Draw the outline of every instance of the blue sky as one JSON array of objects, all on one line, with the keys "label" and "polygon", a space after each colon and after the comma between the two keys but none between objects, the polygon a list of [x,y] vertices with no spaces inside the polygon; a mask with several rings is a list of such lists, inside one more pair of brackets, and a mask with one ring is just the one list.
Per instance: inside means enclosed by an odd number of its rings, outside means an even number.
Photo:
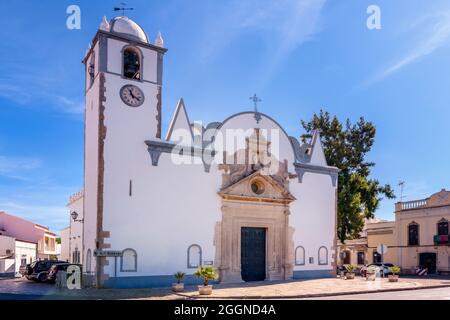
[{"label": "blue sky", "polygon": [[[406,181],[404,195],[407,200],[423,198],[443,188],[450,189],[450,151],[448,147],[450,139],[450,62],[450,3],[446,0],[344,0],[312,0],[148,1],[128,0],[129,5],[136,9],[128,15],[143,27],[152,40],[160,30],[169,50],[164,60],[163,122],[166,129],[177,100],[183,96],[191,120],[219,121],[234,113],[251,109],[250,95],[256,93],[263,99],[259,110],[275,117],[291,135],[298,136],[302,133],[299,119],[308,119],[322,108],[340,117],[356,120],[362,115],[377,126],[377,139],[368,159],[377,163],[372,176],[396,187],[399,180]],[[121,1],[16,1],[5,2],[2,9],[9,17],[0,20],[0,60],[0,210],[4,210],[58,230],[68,224],[67,200],[70,194],[81,189],[83,181],[83,108],[84,71],[81,60],[104,15],[111,19],[115,14],[111,9]],[[81,30],[66,29],[66,8],[73,3],[81,7]],[[381,30],[370,30],[366,27],[367,7],[373,3],[381,8]],[[393,219],[394,201],[384,200],[376,215],[381,218]]]}]

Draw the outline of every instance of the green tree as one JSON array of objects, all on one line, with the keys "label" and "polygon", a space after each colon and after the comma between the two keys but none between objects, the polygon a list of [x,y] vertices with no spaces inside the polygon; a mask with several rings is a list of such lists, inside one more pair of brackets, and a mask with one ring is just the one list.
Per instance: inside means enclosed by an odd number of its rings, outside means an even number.
[{"label": "green tree", "polygon": [[344,243],[346,239],[354,239],[358,237],[364,226],[364,219],[373,218],[381,200],[385,197],[391,199],[396,197],[390,185],[381,185],[378,180],[370,178],[370,170],[376,163],[366,161],[366,156],[373,146],[377,128],[370,122],[366,122],[362,116],[357,123],[353,125],[348,118],[344,126],[336,116],[331,117],[329,113],[321,110],[319,114],[314,114],[310,122],[302,121],[301,123],[306,132],[302,137],[303,142],[311,138],[314,130],[319,129],[326,159],[329,165],[340,169],[338,180],[338,238]]}]

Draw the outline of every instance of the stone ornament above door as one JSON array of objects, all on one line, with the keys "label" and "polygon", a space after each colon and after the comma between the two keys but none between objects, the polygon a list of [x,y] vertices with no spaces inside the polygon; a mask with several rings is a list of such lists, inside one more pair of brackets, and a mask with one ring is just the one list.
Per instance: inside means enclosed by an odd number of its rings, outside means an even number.
[{"label": "stone ornament above door", "polygon": [[223,199],[230,200],[253,201],[260,202],[279,203],[288,204],[297,199],[289,192],[287,187],[276,178],[274,176],[262,174],[260,170],[258,170],[223,188],[218,193]]}]

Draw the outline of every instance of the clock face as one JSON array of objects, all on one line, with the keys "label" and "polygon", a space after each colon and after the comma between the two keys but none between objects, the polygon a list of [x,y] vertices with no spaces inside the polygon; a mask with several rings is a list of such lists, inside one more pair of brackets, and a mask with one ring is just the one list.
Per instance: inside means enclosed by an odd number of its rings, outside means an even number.
[{"label": "clock face", "polygon": [[142,90],[137,87],[133,85],[126,85],[121,88],[120,93],[121,98],[123,102],[129,106],[134,107],[138,107],[143,104],[145,98],[144,97]]}]

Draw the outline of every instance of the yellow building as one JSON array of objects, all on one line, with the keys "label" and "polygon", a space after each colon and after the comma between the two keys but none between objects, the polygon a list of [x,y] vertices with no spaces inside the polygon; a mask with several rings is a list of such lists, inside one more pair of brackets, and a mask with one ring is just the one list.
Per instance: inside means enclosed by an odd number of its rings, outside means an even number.
[{"label": "yellow building", "polygon": [[[339,252],[339,259],[340,265],[352,264],[361,267],[368,264],[381,262],[381,255],[377,253],[376,247],[380,244],[386,244],[388,248],[396,245],[394,234],[395,230],[395,222],[377,219],[366,220],[364,228],[360,235],[360,239],[347,240],[344,244],[340,243],[338,244]],[[393,250],[388,250],[384,258],[384,262],[395,263],[396,261],[396,257]]]},{"label": "yellow building", "polygon": [[[396,247],[395,234],[396,229],[394,221],[384,221],[383,220],[376,222],[368,223],[366,227],[367,237],[367,256],[370,263],[380,263],[382,262],[391,263],[397,266],[396,253],[392,248]],[[381,255],[377,251],[377,247],[381,244],[386,244],[389,250],[384,254],[383,261]]]},{"label": "yellow building", "polygon": [[444,272],[450,272],[450,254],[449,231],[450,209],[450,191],[442,190],[426,199],[406,202],[400,202],[396,204],[395,210],[397,263],[402,267],[403,272],[413,272],[416,266],[420,265],[428,268],[429,273]]},{"label": "yellow building", "polygon": [[445,273],[450,272],[450,252],[449,231],[450,209],[450,191],[442,190],[426,199],[395,203],[395,221],[375,220],[368,220],[359,239],[349,240],[338,245],[339,253],[339,265],[352,264],[360,266],[367,264],[381,262],[381,257],[377,250],[377,246],[381,244],[387,245],[388,250],[384,257],[384,262],[400,266],[403,273],[414,273],[417,266],[426,267],[430,273]]}]

